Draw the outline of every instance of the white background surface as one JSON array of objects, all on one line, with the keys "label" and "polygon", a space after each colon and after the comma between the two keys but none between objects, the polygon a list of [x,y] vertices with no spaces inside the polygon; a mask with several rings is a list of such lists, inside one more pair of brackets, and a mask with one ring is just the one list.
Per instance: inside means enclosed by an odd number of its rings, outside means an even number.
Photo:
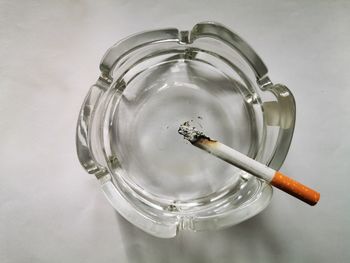
[{"label": "white background surface", "polygon": [[[349,98],[350,94],[350,1],[262,1],[120,1],[0,1],[0,158],[1,162],[0,205],[0,262],[163,262],[350,262],[350,174],[350,142],[349,138],[350,118]],[[99,61],[106,50],[119,39],[139,31],[170,26],[188,30],[198,21],[215,20],[231,28],[251,44],[268,66],[272,81],[285,84],[293,91],[297,102],[297,120],[295,134],[291,149],[282,171],[321,191],[321,202],[315,207],[310,207],[276,190],[269,207],[259,215],[237,226],[221,231],[206,233],[184,233],[174,239],[165,240],[152,237],[129,224],[112,209],[105,199],[96,180],[80,167],[75,152],[75,129],[78,112],[89,87],[97,78]]]}]

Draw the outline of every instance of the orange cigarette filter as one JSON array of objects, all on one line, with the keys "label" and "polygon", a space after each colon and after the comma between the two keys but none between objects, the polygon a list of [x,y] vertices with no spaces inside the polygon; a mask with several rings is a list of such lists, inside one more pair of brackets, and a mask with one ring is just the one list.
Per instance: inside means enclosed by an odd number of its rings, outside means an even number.
[{"label": "orange cigarette filter", "polygon": [[290,178],[278,171],[277,171],[271,181],[270,184],[291,195],[313,206],[320,200],[320,193]]}]

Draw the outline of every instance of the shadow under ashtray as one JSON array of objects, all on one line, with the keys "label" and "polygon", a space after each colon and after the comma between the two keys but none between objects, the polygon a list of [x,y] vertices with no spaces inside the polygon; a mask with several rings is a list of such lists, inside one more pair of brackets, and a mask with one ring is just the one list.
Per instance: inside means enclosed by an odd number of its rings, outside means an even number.
[{"label": "shadow under ashtray", "polygon": [[275,263],[285,262],[283,251],[280,245],[281,241],[268,223],[269,208],[260,214],[238,225],[217,231],[207,231],[194,233],[190,231],[182,231],[175,237],[171,239],[164,239],[155,237],[144,232],[127,221],[117,213],[115,213],[119,226],[121,237],[128,262],[177,263],[207,263],[218,262],[222,263],[241,262],[259,262],[259,259],[263,254],[266,262]]}]

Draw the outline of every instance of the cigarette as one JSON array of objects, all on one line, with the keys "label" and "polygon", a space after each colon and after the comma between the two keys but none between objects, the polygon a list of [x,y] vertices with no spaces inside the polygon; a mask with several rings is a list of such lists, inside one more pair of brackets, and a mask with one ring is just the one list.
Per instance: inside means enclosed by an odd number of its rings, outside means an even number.
[{"label": "cigarette", "polygon": [[257,177],[264,180],[273,186],[287,193],[312,206],[316,205],[320,198],[320,194],[316,191],[288,177],[279,171],[277,171],[241,153],[218,141],[213,140],[206,136],[204,133],[197,130],[188,123],[190,122],[186,122],[181,125],[178,131],[187,140],[193,145],[219,158],[224,161],[233,165]]}]

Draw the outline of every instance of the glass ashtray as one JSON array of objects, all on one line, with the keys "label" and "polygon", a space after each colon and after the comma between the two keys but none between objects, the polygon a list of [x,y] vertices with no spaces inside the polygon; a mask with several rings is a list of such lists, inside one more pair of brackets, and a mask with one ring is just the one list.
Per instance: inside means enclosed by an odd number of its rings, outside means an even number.
[{"label": "glass ashtray", "polygon": [[100,65],[101,73],[97,81],[90,89],[81,109],[78,122],[76,140],[79,160],[87,172],[95,175],[112,206],[127,220],[143,230],[158,237],[169,238],[184,230],[200,231],[231,226],[256,215],[269,204],[272,194],[272,187],[265,182],[194,147],[180,136],[177,131],[180,125],[186,121],[192,122],[209,136],[277,170],[282,164],[287,154],[292,137],[295,121],[295,103],[292,93],[283,85],[272,83],[267,75],[267,68],[251,47],[237,35],[222,25],[212,22],[197,23],[189,32],[171,28],[144,32],[130,36],[114,45],[105,53]]}]

